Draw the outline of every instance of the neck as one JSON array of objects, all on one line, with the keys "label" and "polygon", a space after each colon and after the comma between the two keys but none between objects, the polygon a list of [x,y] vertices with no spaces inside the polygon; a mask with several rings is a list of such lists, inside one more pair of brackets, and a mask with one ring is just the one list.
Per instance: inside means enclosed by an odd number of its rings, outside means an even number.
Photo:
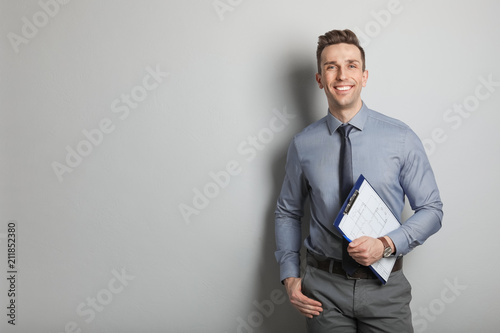
[{"label": "neck", "polygon": [[344,107],[336,105],[334,106],[329,103],[329,112],[336,118],[343,123],[346,123],[350,121],[360,110],[362,106],[362,102],[361,100],[353,107]]}]

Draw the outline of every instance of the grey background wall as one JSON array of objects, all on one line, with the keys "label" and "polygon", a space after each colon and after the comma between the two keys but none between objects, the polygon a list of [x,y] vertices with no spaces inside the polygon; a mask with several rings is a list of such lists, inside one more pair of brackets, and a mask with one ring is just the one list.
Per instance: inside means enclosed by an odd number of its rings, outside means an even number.
[{"label": "grey background wall", "polygon": [[[436,1],[422,0],[328,1],[199,0],[193,1],[70,1],[66,0],[0,1],[0,141],[1,148],[0,237],[0,328],[4,332],[304,332],[304,321],[289,304],[280,282],[274,255],[273,209],[282,181],[287,146],[294,133],[326,114],[326,100],[314,81],[316,37],[333,28],[350,28],[359,34],[366,51],[370,77],[361,97],[369,107],[407,122],[424,141],[446,204],[443,229],[405,259],[405,271],[412,285],[415,332],[496,332],[498,328],[498,209],[500,121],[499,3],[495,1]],[[15,251],[8,251],[12,236],[16,232]]]}]

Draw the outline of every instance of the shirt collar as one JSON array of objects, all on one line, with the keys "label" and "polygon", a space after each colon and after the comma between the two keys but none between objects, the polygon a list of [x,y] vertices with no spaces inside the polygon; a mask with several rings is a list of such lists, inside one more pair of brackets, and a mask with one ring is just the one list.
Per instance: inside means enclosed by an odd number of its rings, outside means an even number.
[{"label": "shirt collar", "polygon": [[[362,102],[362,106],[358,113],[348,122],[350,124],[357,128],[357,129],[362,131],[366,122],[368,115],[368,108],[364,102]],[[327,124],[331,135],[332,134],[337,131],[338,127],[342,126],[342,122],[336,118],[328,111],[327,120]]]}]

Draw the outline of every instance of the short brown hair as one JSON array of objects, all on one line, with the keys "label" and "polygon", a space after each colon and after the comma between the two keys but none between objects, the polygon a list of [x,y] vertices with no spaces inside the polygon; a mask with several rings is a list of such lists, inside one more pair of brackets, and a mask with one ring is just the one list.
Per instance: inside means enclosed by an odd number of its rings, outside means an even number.
[{"label": "short brown hair", "polygon": [[331,45],[343,43],[355,45],[359,49],[361,54],[362,63],[362,67],[363,73],[365,70],[365,53],[362,47],[360,46],[359,41],[355,33],[348,29],[343,30],[332,30],[328,32],[323,35],[319,36],[318,40],[317,55],[317,59],[318,73],[321,73],[321,56],[322,52],[326,47]]}]

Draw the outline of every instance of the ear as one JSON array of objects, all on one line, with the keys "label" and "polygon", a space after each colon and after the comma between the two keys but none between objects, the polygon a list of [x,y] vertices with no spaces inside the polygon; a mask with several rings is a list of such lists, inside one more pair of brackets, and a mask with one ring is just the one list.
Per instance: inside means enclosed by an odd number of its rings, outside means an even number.
[{"label": "ear", "polygon": [[320,89],[324,89],[322,88],[324,87],[321,81],[321,75],[318,73],[316,73],[316,80]]},{"label": "ear", "polygon": [[368,70],[365,70],[362,75],[362,87],[366,87],[366,85],[368,78],[369,75]]}]

